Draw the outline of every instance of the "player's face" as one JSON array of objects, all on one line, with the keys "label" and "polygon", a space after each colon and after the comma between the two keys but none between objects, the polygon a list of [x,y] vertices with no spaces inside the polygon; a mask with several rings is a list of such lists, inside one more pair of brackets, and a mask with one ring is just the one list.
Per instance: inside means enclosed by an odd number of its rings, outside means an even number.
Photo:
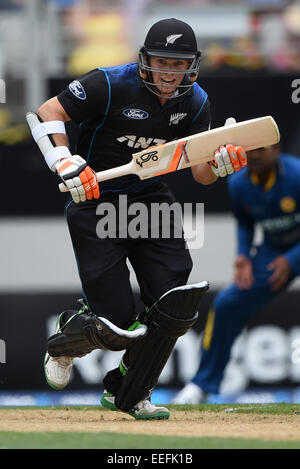
[{"label": "player's face", "polygon": [[279,156],[280,150],[278,145],[275,145],[264,148],[257,149],[247,152],[248,163],[248,167],[253,171],[259,173],[269,169],[273,167]]},{"label": "player's face", "polygon": [[190,65],[190,61],[183,59],[172,59],[160,57],[150,57],[150,64],[149,64],[152,68],[159,69],[159,71],[152,71],[152,76],[153,82],[155,86],[161,94],[167,97],[171,97],[175,92],[177,88],[182,82],[184,78],[184,74],[183,71],[186,71]]}]

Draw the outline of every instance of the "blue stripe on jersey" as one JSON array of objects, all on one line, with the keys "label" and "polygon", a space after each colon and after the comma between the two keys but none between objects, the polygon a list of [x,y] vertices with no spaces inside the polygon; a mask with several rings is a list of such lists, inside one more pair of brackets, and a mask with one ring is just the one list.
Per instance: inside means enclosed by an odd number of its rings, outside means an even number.
[{"label": "blue stripe on jersey", "polygon": [[111,86],[109,78],[107,73],[106,70],[99,68],[98,69],[103,71],[106,77],[108,85],[108,101],[105,113],[102,121],[96,128],[93,134],[90,144],[87,157],[86,162],[88,162],[90,157],[93,144],[95,138],[98,131],[104,124],[106,118],[108,114],[111,103]]},{"label": "blue stripe on jersey", "polygon": [[195,83],[193,87],[194,95],[198,95],[197,96],[199,102],[200,108],[192,122],[193,123],[196,121],[200,114],[208,98],[208,96],[206,92],[197,84],[199,83]]},{"label": "blue stripe on jersey", "polygon": [[67,216],[67,211],[69,207],[73,201],[72,197],[71,199],[67,204],[65,208],[65,216]]},{"label": "blue stripe on jersey", "polygon": [[207,94],[200,109],[195,117],[192,122],[195,122],[199,116],[207,100],[208,97]]}]

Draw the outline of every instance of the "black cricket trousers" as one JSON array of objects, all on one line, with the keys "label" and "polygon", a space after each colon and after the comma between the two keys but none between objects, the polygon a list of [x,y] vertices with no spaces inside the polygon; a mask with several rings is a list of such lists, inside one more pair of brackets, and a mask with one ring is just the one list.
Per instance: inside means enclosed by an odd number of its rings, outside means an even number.
[{"label": "black cricket trousers", "polygon": [[[100,199],[77,204],[69,202],[66,208],[66,216],[78,267],[84,297],[91,311],[99,316],[105,317],[119,327],[126,329],[134,322],[137,313],[133,294],[127,260],[131,263],[136,275],[140,290],[140,298],[146,307],[150,307],[167,291],[175,287],[186,284],[192,268],[192,260],[184,239],[184,232],[178,237],[178,217],[170,216],[170,236],[162,232],[162,227],[168,224],[168,219],[162,220],[150,214],[153,204],[168,204],[169,206],[175,202],[174,196],[163,182],[159,181],[151,185],[151,193],[148,188],[144,193],[126,195],[127,207],[137,208],[136,215],[122,213],[120,219],[120,211],[124,212],[125,203],[125,196],[120,203],[120,194],[104,193]],[[121,219],[126,221],[127,216],[127,227],[131,221],[134,227],[139,223],[147,234],[135,239],[129,236],[124,237],[124,228]],[[111,231],[109,236],[99,235],[99,223]],[[161,232],[155,237],[151,237],[151,229],[157,223]],[[177,233],[175,236],[173,227],[177,225]],[[120,238],[121,229],[123,234]],[[113,216],[115,212],[115,221]]]}]

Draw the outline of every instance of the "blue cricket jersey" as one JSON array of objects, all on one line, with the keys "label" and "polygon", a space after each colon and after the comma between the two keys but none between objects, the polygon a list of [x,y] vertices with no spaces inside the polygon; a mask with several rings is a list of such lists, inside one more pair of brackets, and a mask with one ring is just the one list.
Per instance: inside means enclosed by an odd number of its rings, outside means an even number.
[{"label": "blue cricket jersey", "polygon": [[[175,95],[162,107],[157,96],[147,89],[139,76],[138,63],[130,63],[110,68],[100,68],[93,70],[69,84],[65,90],[58,95],[58,99],[71,119],[80,125],[76,152],[84,158],[95,171],[104,170],[128,163],[132,160],[132,154],[152,146],[207,130],[211,121],[209,100],[206,92],[195,82],[188,92],[182,95]],[[155,183],[155,179],[141,181],[135,174],[114,180],[101,182],[101,193],[109,191],[118,192],[123,191],[127,193],[141,191]]]},{"label": "blue cricket jersey", "polygon": [[298,272],[300,267],[300,158],[282,153],[279,158],[278,166],[273,178],[267,188],[254,183],[247,168],[229,177],[227,183],[232,202],[234,214],[238,223],[238,253],[248,256],[252,245],[255,225],[258,224],[262,227],[264,235],[264,242],[284,253],[293,270]]}]

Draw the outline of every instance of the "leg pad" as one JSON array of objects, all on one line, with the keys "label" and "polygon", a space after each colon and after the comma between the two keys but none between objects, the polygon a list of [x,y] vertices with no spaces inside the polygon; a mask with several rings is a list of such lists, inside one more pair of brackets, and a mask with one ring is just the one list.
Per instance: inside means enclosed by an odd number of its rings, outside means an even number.
[{"label": "leg pad", "polygon": [[[140,401],[150,396],[167,361],[175,345],[178,338],[183,335],[194,325],[198,318],[198,313],[201,301],[203,296],[209,287],[207,281],[194,285],[179,287],[171,290],[161,297],[152,307],[148,313],[146,321],[148,328],[148,333],[137,342],[128,347],[126,353],[129,365],[128,370],[116,395],[115,403],[118,408],[126,412],[128,412]],[[140,320],[145,321],[144,317]]]}]

